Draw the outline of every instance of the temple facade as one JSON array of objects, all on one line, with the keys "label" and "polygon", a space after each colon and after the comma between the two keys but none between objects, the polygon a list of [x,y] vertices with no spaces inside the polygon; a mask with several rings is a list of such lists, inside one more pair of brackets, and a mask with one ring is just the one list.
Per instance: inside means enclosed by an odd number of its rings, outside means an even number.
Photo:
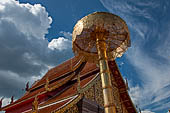
[{"label": "temple facade", "polygon": [[[42,77],[42,79],[34,83],[26,92],[21,98],[10,104],[1,108],[1,111],[6,111],[6,113],[104,113],[104,105],[102,87],[99,67],[94,63],[90,63],[80,59],[79,57],[74,57],[51,69]],[[107,63],[109,63],[109,67],[111,75],[112,86],[113,92],[112,92],[114,99],[114,104],[116,107],[116,112],[119,113],[137,113],[137,112],[132,102],[127,90],[127,87],[120,73],[117,65],[115,61],[111,61]]]}]

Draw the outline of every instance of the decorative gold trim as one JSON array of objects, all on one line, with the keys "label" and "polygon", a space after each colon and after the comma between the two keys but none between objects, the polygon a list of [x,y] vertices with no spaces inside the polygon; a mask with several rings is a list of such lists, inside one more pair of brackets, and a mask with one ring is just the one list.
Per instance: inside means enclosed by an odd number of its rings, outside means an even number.
[{"label": "decorative gold trim", "polygon": [[[25,101],[29,100],[33,98],[35,98],[35,96],[31,96],[33,97],[30,97],[17,103],[13,102],[16,103],[12,105],[8,105],[2,108],[1,110],[5,111],[7,109],[16,105],[20,104]],[[42,91],[44,92],[39,93],[39,95],[46,93],[46,91]]]},{"label": "decorative gold trim", "polygon": [[51,112],[52,113],[63,113],[68,109],[72,107],[76,104],[82,99],[83,95],[81,94],[79,95],[77,96],[79,97],[77,97],[70,102],[66,105],[56,110]]},{"label": "decorative gold trim", "polygon": [[70,80],[75,76],[75,71],[85,60],[85,59],[83,56],[78,63],[72,68],[73,73],[70,75],[68,76],[70,77],[68,77],[56,85],[50,88],[49,87],[49,81],[48,76],[46,79],[45,90],[48,92],[52,91],[58,88]]},{"label": "decorative gold trim", "polygon": [[32,113],[38,113],[38,95],[36,95],[34,100],[32,104]]},{"label": "decorative gold trim", "polygon": [[[12,105],[8,105],[4,107],[1,108],[1,110],[5,110],[8,109],[8,108],[19,104],[30,99],[34,98],[35,97],[30,97],[26,99]],[[82,62],[86,61],[84,57],[81,57],[80,60],[73,68],[74,72],[82,63]],[[49,83],[47,82],[51,82],[50,81],[46,79],[47,84],[46,82],[45,85],[46,86],[44,86],[46,90],[40,93],[43,94],[47,92],[49,91],[47,90],[51,90],[47,88],[49,88]],[[54,89],[59,87],[64,84],[68,81],[71,79],[67,79],[67,81],[66,80],[62,82],[59,84],[56,85],[58,86],[54,86],[51,91],[54,90]],[[36,86],[34,89],[37,88]],[[71,77],[70,76],[70,78],[71,78]],[[40,84],[40,86],[41,86],[41,85]]]},{"label": "decorative gold trim", "polygon": [[80,79],[80,72],[77,76],[77,93],[79,93],[81,89],[80,82],[81,82]]},{"label": "decorative gold trim", "polygon": [[53,88],[49,88],[49,80],[47,76],[46,80],[45,89],[47,91],[51,91],[52,89]]},{"label": "decorative gold trim", "polygon": [[83,96],[84,94],[83,93],[93,86],[95,83],[96,85],[96,81],[97,83],[100,79],[99,73],[97,74],[96,75],[90,82],[89,80],[89,82],[86,86],[82,87],[79,91],[79,96],[71,102],[65,106],[62,107],[56,110],[51,112],[52,113],[64,113],[65,111],[73,106],[78,102],[79,102],[79,101]]},{"label": "decorative gold trim", "polygon": [[86,84],[88,85],[86,85],[80,89],[79,93],[81,93],[82,94],[90,88],[95,84],[96,84],[96,82],[100,80],[100,78],[99,73],[97,74],[96,75],[91,81],[88,81],[90,82]]},{"label": "decorative gold trim", "polygon": [[65,79],[61,82],[54,86],[50,88],[49,87],[49,81],[47,76],[45,87],[45,90],[48,92],[52,91],[58,88],[64,84],[75,76],[75,72],[73,72],[69,77]]}]

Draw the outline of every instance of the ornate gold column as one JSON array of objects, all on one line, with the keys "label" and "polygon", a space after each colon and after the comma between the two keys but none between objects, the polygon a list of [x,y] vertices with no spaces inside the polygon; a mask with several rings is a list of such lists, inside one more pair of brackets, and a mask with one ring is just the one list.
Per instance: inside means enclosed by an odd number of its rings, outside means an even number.
[{"label": "ornate gold column", "polygon": [[112,87],[110,73],[108,65],[106,50],[106,43],[103,33],[100,33],[96,34],[96,42],[97,50],[99,58],[100,73],[102,82],[103,95],[104,99],[104,103],[105,113],[116,113],[116,108],[115,108],[113,96],[112,91]]}]

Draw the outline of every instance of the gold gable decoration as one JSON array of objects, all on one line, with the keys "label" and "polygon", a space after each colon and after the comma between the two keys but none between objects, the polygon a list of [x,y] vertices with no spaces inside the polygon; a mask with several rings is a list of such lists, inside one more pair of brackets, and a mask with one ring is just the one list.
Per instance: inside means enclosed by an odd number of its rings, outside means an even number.
[{"label": "gold gable decoration", "polygon": [[32,113],[38,113],[38,95],[36,95],[34,100],[32,104]]}]

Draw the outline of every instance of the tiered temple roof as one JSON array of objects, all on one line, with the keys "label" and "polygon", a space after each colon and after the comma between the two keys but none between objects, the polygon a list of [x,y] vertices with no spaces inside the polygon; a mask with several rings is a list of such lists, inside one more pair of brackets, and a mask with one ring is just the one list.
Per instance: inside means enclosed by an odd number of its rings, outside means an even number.
[{"label": "tiered temple roof", "polygon": [[[83,111],[80,104],[83,103],[83,98],[84,99],[97,103],[100,108],[102,109],[103,105],[103,96],[102,92],[100,76],[99,72],[99,68],[96,64],[83,61],[81,62],[80,58],[76,57],[74,57],[50,70],[44,75],[42,79],[33,84],[31,87],[21,98],[14,102],[2,108],[1,110],[6,111],[6,113],[37,113],[51,113],[60,113],[65,112],[70,113],[81,112]],[[111,74],[113,90],[114,100],[115,105],[118,113],[137,113],[128,93],[127,88],[123,79],[120,73],[117,65],[115,61],[111,61],[110,63],[109,61],[109,66]],[[37,103],[35,102],[39,103],[37,105],[32,103]]]}]

